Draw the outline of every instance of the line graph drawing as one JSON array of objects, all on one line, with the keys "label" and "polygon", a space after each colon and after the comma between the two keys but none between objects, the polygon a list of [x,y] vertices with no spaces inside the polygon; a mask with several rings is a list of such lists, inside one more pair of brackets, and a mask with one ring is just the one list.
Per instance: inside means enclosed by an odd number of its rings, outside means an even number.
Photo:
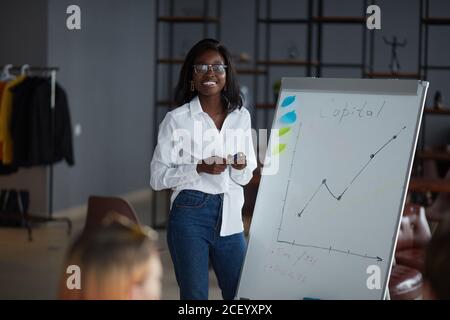
[{"label": "line graph drawing", "polygon": [[300,218],[309,205],[314,199],[318,192],[325,186],[328,192],[332,197],[338,201],[340,201],[344,195],[351,186],[357,179],[366,169],[373,160],[378,153],[379,153],[391,143],[400,135],[402,131],[406,129],[406,126],[403,126],[397,133],[393,135],[391,139],[390,139],[381,147],[374,153],[369,155],[369,159],[366,163],[355,176],[345,188],[340,195],[335,195],[330,189],[327,183],[327,178],[323,179],[321,183],[307,203],[305,205],[302,210],[297,214]]},{"label": "line graph drawing", "polygon": [[[379,255],[370,255],[366,253],[355,252],[349,249],[334,248],[333,246],[320,246],[312,244],[296,243],[295,239],[291,241],[279,238],[282,230],[285,212],[285,208],[287,196],[291,179],[297,145],[301,130],[302,124],[300,121],[296,140],[295,147],[293,151],[292,159],[284,198],[282,208],[282,212],[280,222],[278,229],[277,242],[305,248],[309,248],[322,250],[326,250],[330,253],[332,252],[350,255],[366,259],[375,260],[379,262],[384,260]],[[395,134],[374,153],[370,154],[369,159],[362,167],[340,194],[333,192],[328,185],[326,177],[323,179],[318,187],[303,208],[300,213],[296,214],[300,217],[304,213],[308,206],[314,199],[317,194],[322,190],[324,186],[327,191],[335,200],[340,201],[351,186],[362,174],[377,155],[397,138],[407,126],[404,126]]]}]

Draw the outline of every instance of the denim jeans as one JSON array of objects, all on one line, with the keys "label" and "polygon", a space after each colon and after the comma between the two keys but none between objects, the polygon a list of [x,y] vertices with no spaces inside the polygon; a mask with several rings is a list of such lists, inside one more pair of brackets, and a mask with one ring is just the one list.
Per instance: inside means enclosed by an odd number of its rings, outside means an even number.
[{"label": "denim jeans", "polygon": [[173,202],[168,224],[167,239],[170,252],[174,266],[176,277],[180,290],[180,296],[181,300],[208,299],[209,275],[209,263],[210,261],[217,277],[222,296],[226,301],[234,298],[237,288],[240,273],[246,250],[246,243],[243,233],[234,234],[229,236],[221,237],[220,234],[223,194],[209,194],[194,190],[182,190]]}]

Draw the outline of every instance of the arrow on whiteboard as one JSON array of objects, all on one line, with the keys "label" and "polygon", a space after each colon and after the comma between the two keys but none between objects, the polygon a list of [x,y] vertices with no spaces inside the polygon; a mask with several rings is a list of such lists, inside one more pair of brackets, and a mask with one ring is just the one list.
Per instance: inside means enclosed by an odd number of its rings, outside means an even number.
[{"label": "arrow on whiteboard", "polygon": [[295,243],[295,240],[291,242],[290,241],[276,240],[278,241],[276,242],[289,244],[295,246],[311,248],[326,250],[330,252],[336,252],[349,255],[357,256],[362,258],[375,260],[379,261],[383,261],[382,257],[376,256],[370,256],[366,254],[362,254],[353,252],[349,250],[342,250],[331,247],[325,247],[310,245],[301,244]]}]

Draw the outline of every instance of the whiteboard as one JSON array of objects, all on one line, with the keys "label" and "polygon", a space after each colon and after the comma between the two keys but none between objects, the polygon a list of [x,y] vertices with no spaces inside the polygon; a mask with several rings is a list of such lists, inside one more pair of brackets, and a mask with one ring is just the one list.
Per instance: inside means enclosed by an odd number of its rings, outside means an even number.
[{"label": "whiteboard", "polygon": [[[249,234],[248,246],[235,299],[384,299],[409,180],[427,90],[429,82],[409,80],[286,78],[284,78],[273,122],[271,134]],[[275,174],[268,164],[275,163],[278,156],[278,169]]]}]

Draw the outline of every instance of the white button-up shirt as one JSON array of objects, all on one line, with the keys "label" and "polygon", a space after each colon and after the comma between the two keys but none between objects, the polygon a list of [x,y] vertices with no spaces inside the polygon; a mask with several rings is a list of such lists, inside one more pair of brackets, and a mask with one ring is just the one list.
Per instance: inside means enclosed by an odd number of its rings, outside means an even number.
[{"label": "white button-up shirt", "polygon": [[[246,108],[236,109],[227,115],[219,132],[213,120],[202,108],[198,97],[194,97],[190,102],[167,113],[159,127],[158,140],[152,159],[150,185],[155,190],[172,189],[170,208],[181,190],[188,189],[196,190],[211,194],[223,193],[222,220],[220,235],[225,236],[243,232],[242,209],[244,202],[243,186],[250,181],[257,164],[252,139],[250,114]],[[230,164],[221,174],[215,175],[202,172],[198,173],[196,169],[198,161],[214,156],[225,158],[229,155],[234,155],[239,152],[243,152],[247,158],[247,167],[241,170],[233,169]]]}]

